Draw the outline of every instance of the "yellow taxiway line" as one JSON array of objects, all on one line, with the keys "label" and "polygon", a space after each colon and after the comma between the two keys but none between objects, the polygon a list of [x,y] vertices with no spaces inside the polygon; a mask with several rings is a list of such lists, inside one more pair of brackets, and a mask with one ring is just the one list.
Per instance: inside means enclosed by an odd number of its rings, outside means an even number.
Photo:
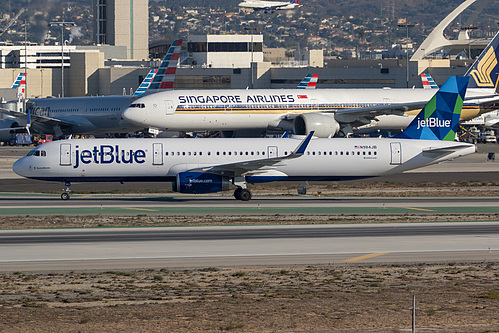
[{"label": "yellow taxiway line", "polygon": [[389,252],[386,252],[382,253],[374,253],[368,254],[361,256],[356,257],[344,260],[342,261],[347,262],[354,262],[379,256],[387,254]]}]

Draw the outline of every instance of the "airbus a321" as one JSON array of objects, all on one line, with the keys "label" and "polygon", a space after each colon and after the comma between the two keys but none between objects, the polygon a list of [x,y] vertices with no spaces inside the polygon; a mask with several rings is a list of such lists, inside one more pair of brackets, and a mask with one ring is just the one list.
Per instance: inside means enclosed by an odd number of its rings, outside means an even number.
[{"label": "airbus a321", "polygon": [[70,182],[129,181],[172,182],[174,191],[185,193],[214,193],[235,187],[234,198],[245,201],[250,200],[253,194],[247,189],[247,183],[256,183],[287,180],[294,181],[332,181],[372,177],[401,172],[455,158],[475,152],[475,145],[454,141],[468,81],[467,77],[452,77],[446,82],[405,131],[400,136],[388,139],[378,138],[313,138],[313,132],[303,139],[291,138],[233,138],[229,139],[207,138],[171,139],[150,138],[110,139],[85,139],[63,140],[42,144],[14,163],[13,170],[19,175],[33,179],[64,182],[67,186],[60,198],[68,199]]},{"label": "airbus a321", "polygon": [[300,0],[291,0],[287,2],[277,1],[253,0],[246,0],[238,4],[239,7],[251,9],[255,11],[262,10],[266,12],[270,11],[272,12],[275,10],[291,10],[296,8],[301,7]]}]

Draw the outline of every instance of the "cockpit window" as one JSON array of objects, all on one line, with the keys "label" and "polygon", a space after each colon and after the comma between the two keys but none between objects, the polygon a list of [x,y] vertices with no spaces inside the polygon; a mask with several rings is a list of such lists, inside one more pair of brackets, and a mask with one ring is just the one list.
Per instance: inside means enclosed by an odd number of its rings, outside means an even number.
[{"label": "cockpit window", "polygon": [[145,108],[145,104],[141,103],[134,103],[130,105],[130,108]]},{"label": "cockpit window", "polygon": [[34,149],[30,151],[27,155],[28,156],[46,156],[46,151],[42,150]]}]

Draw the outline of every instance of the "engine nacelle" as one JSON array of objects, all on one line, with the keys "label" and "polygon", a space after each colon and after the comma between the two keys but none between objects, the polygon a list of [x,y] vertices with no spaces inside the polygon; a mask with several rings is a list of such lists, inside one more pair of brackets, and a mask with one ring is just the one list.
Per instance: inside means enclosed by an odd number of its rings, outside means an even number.
[{"label": "engine nacelle", "polygon": [[315,131],[314,136],[321,137],[326,137],[333,136],[340,131],[340,125],[334,118],[334,114],[305,113],[307,114],[301,114],[296,117],[293,124],[294,134],[299,135],[306,135],[312,131]]},{"label": "engine nacelle", "polygon": [[182,172],[177,175],[176,182],[172,183],[172,187],[173,191],[183,193],[201,194],[204,193],[213,193],[222,191],[226,191],[230,189],[232,185],[228,177],[221,176],[216,174],[205,173],[199,172]]}]

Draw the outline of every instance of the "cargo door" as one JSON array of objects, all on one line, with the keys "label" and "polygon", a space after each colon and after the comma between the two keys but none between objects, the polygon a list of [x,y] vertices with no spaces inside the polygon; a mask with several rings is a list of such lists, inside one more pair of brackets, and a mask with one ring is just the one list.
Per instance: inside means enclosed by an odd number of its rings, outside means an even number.
[{"label": "cargo door", "polygon": [[391,163],[389,164],[396,165],[400,165],[401,163],[401,144],[397,142],[393,143],[390,143],[391,153]]},{"label": "cargo door", "polygon": [[163,144],[161,143],[153,143],[153,165],[163,165]]},{"label": "cargo door", "polygon": [[64,143],[60,144],[60,165],[63,166],[67,166],[71,165],[71,144],[67,143]]}]

